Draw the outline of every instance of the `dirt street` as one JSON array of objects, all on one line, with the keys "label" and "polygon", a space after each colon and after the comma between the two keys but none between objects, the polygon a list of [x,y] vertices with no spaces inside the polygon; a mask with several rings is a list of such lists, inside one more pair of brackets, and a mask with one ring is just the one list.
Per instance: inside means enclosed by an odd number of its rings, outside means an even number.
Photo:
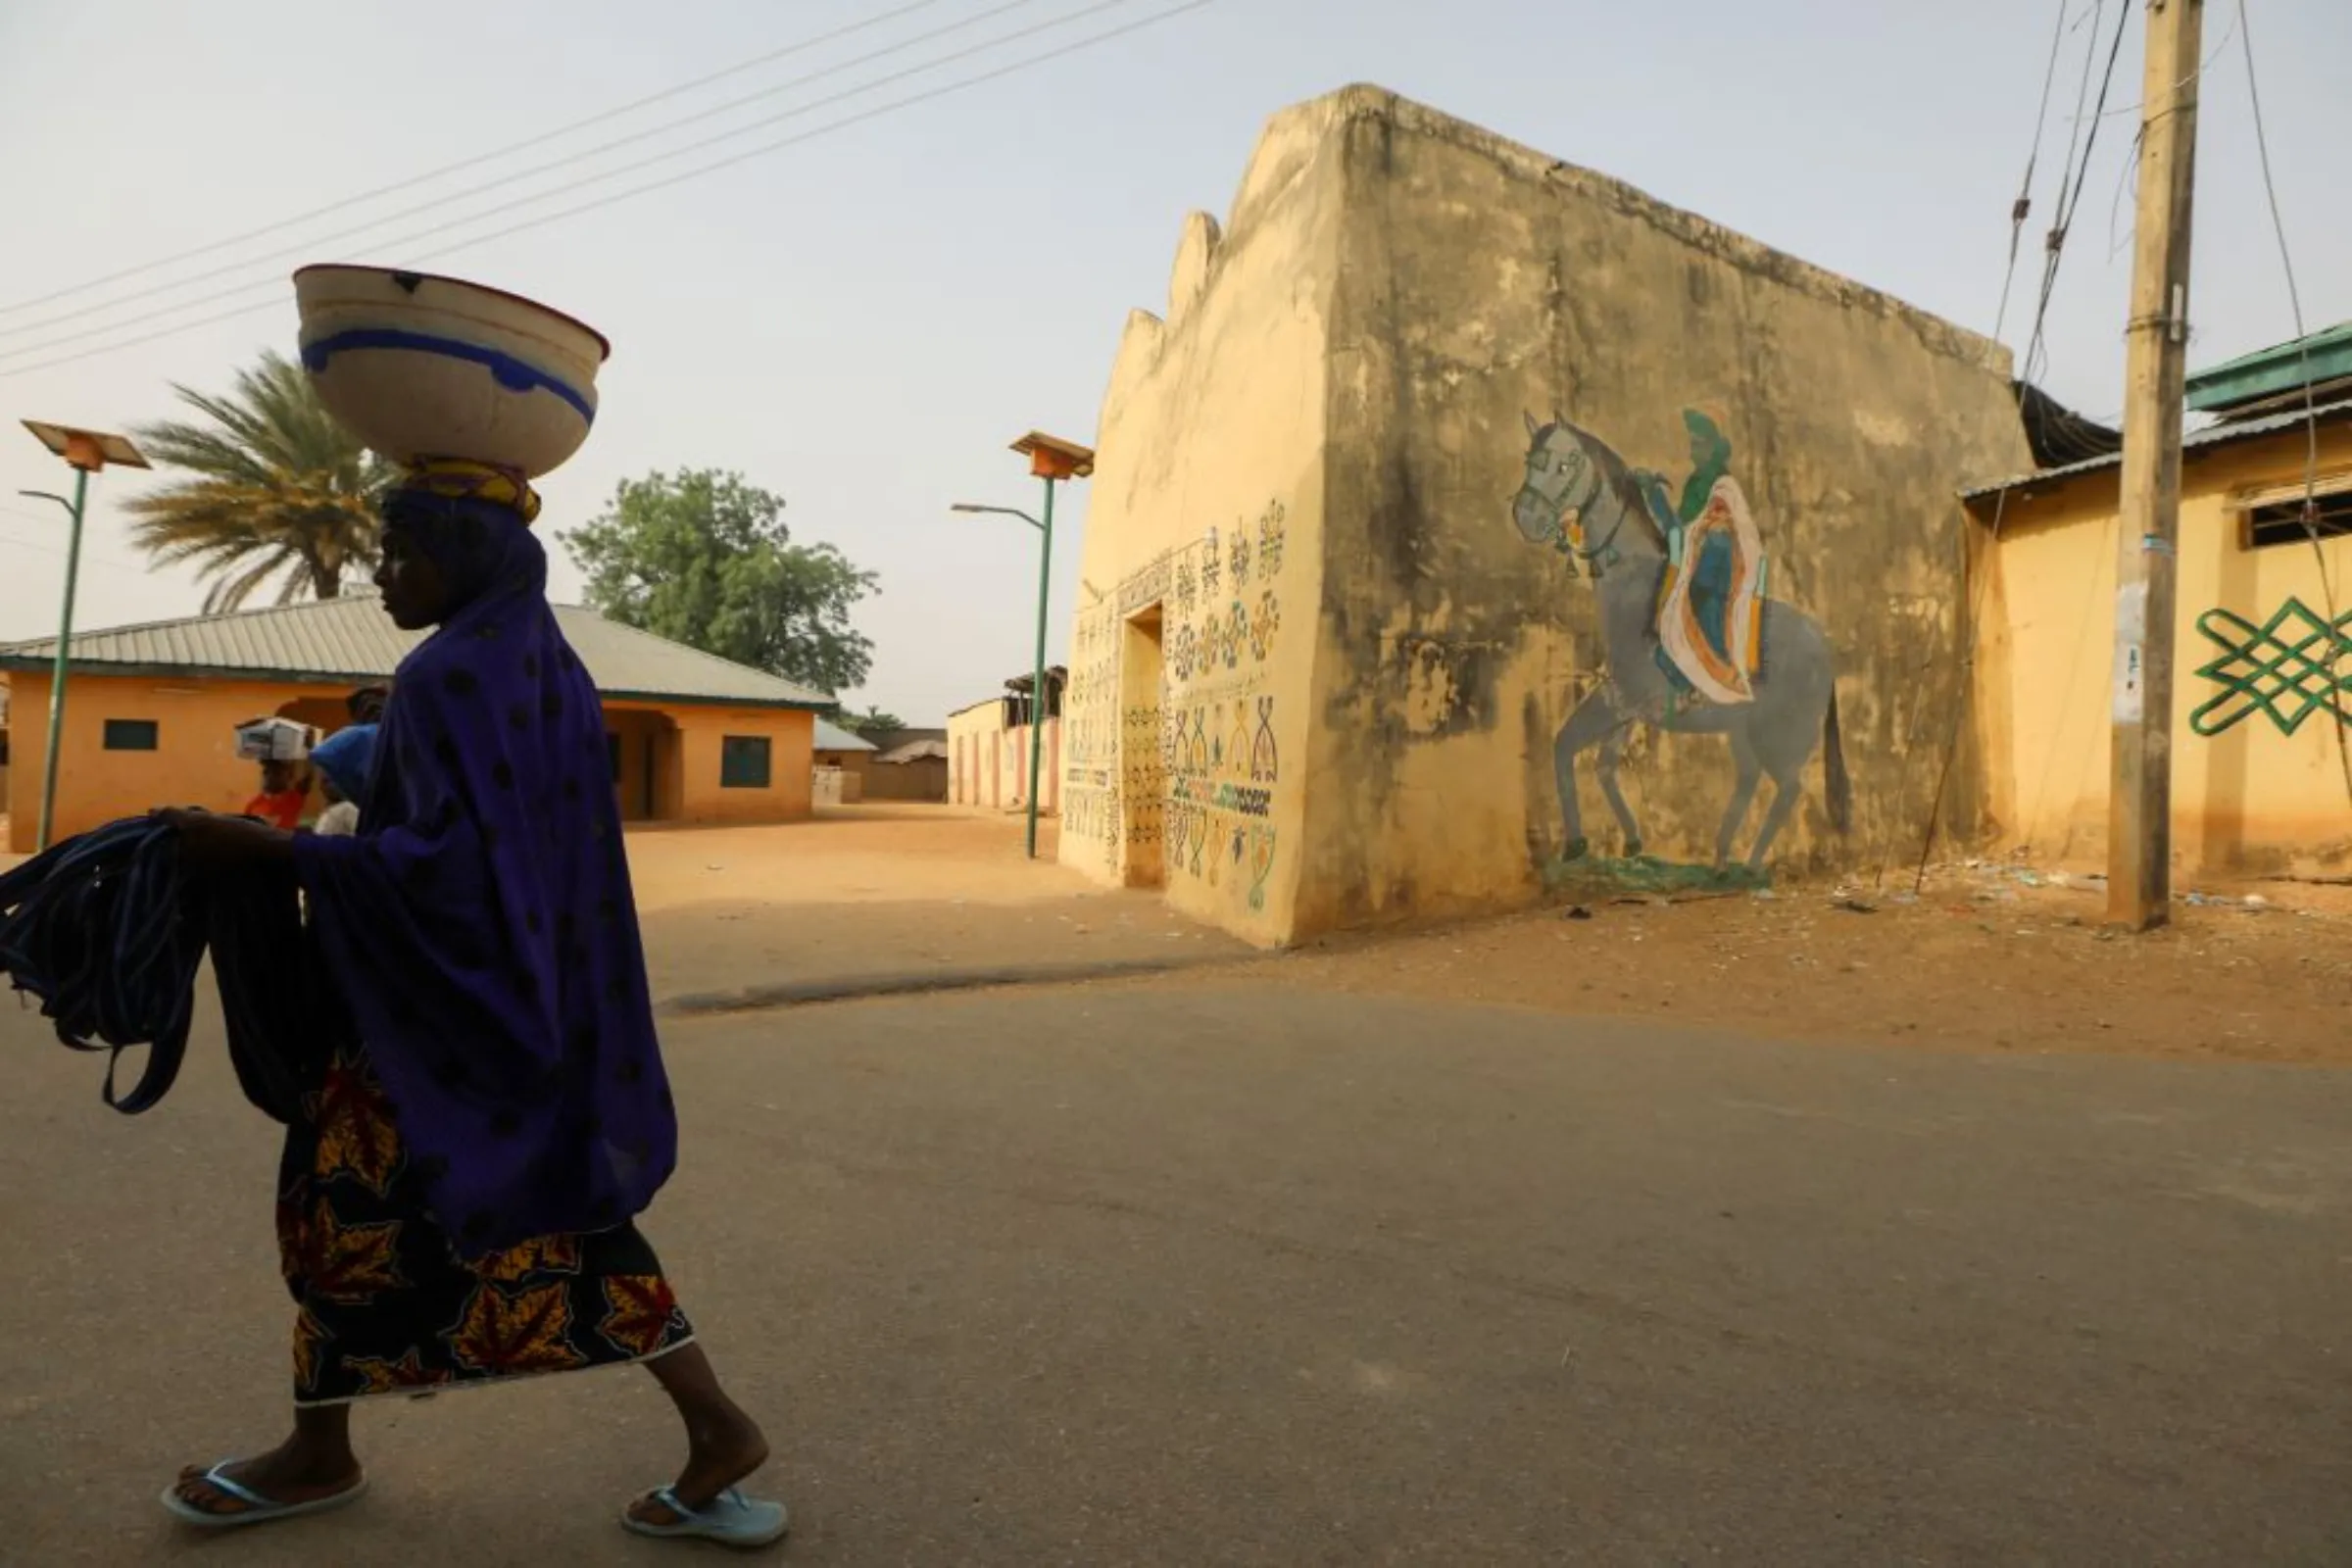
[{"label": "dirt street", "polygon": [[2281,886],[2252,895],[2260,904],[2177,904],[2173,928],[2132,938],[2102,932],[2103,891],[2007,867],[1957,867],[1939,874],[1914,903],[1875,892],[1852,898],[1823,886],[1669,905],[1636,899],[1560,908],[1388,940],[1342,939],[1279,959],[1294,982],[1325,989],[1439,998],[1731,1027],[1796,1040],[1868,1042],[1967,1051],[2072,1053],[2352,1064],[2352,922],[2339,890]]},{"label": "dirt street", "polygon": [[2102,931],[2103,891],[2082,879],[1994,863],[1941,867],[1915,900],[1905,879],[1851,895],[1827,884],[1677,902],[1606,897],[1431,931],[1342,936],[1270,956],[1169,913],[1152,892],[1103,889],[1054,863],[1051,818],[1036,862],[1023,858],[1019,816],[921,807],[858,807],[790,827],[639,833],[629,840],[659,997],[758,983],[947,967],[1170,956],[1230,959],[1240,971],[1336,991],[1453,1000],[1726,1027],[1790,1039],[1870,1042],[1945,1049],[2352,1064],[2352,889],[2297,884],[2243,885],[2176,904],[2172,929],[2126,939]]},{"label": "dirt street", "polygon": [[1245,945],[1171,915],[1152,893],[1102,888],[1056,863],[1054,821],[1041,822],[1040,858],[1025,859],[1021,816],[939,807],[876,805],[831,810],[809,822],[777,827],[631,832],[628,842],[656,997],[666,999],[783,982],[1032,961],[1062,963],[1247,954]]},{"label": "dirt street", "polygon": [[[2352,1291],[2352,1080],[2335,1063],[2352,931],[2322,890],[2268,890],[2261,905],[2183,905],[2180,928],[2148,939],[2102,939],[2096,894],[2010,867],[1958,867],[1915,903],[1806,887],[1676,905],[1604,901],[1449,929],[1256,956],[1169,916],[1150,895],[1103,891],[1020,857],[1018,819],[878,808],[784,828],[632,836],[657,995],[825,973],[1192,951],[1208,961],[1180,975],[664,1020],[684,1158],[646,1225],[731,1386],[767,1420],[797,1530],[781,1560],[806,1563],[1914,1562],[2342,1563],[2352,1528],[2342,1478]],[[24,1282],[0,1302],[0,1562],[651,1563],[678,1553],[620,1534],[616,1509],[673,1463],[678,1440],[651,1380],[615,1372],[363,1409],[357,1423],[374,1491],[355,1509],[219,1543],[192,1539],[153,1502],[175,1466],[248,1451],[283,1431],[291,1313],[270,1230],[276,1131],[238,1096],[208,997],[179,1088],[138,1119],[97,1105],[98,1061],[61,1050],[31,1011],[0,1011],[16,1092],[0,1101],[0,1172]]]}]

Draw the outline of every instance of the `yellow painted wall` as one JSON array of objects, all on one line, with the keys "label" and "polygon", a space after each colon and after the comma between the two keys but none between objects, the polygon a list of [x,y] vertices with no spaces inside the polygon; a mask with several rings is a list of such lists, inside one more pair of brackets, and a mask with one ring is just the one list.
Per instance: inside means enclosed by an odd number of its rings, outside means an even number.
[{"label": "yellow painted wall", "polygon": [[1276,117],[1259,139],[1226,225],[1195,213],[1180,236],[1165,318],[1131,314],[1102,409],[1067,694],[1061,859],[1105,882],[1163,886],[1172,906],[1268,946],[1293,939],[1305,792],[1315,622],[1320,592],[1329,302],[1337,286],[1339,169],[1323,119],[1310,107]]},{"label": "yellow painted wall", "polygon": [[[162,806],[186,805],[226,812],[241,809],[259,788],[259,767],[234,756],[234,725],[301,702],[304,720],[339,712],[350,684],[261,682],[186,676],[123,676],[75,673],[70,682],[56,808],[56,836],[62,838]],[[693,822],[791,820],[810,814],[812,716],[804,711],[700,707],[654,710],[648,705],[612,702],[607,709],[609,725],[624,734],[624,814]],[[7,785],[10,852],[30,853],[35,844],[45,762],[49,677],[40,671],[7,674],[14,716]],[[718,788],[721,735],[763,734],[771,739],[771,785],[766,791]],[[103,748],[104,723],[108,719],[152,719],[158,726],[155,752],[107,752]],[[656,798],[647,811],[641,788],[643,747],[657,745]]]},{"label": "yellow painted wall", "polygon": [[[1668,729],[1632,714],[1617,774],[1640,839],[1622,827],[1600,785],[1605,745],[1577,754],[1572,776],[1579,834],[1571,838],[1556,769],[1555,739],[1579,707],[1655,673],[1654,598],[1636,593],[1639,640],[1610,632],[1603,595],[1645,580],[1630,566],[1579,567],[1519,531],[1511,499],[1529,474],[1530,425],[1568,419],[1676,495],[1694,465],[1685,411],[1701,411],[1721,429],[1769,564],[1763,662],[1755,704],[1712,711],[1750,716],[1824,659],[1799,657],[1805,635],[1825,646],[1836,707],[1783,732],[1801,751],[1763,867],[1816,871],[1875,862],[1892,844],[1917,844],[1934,808],[1942,741],[1962,727],[1968,695],[1957,659],[1966,534],[1961,485],[2030,464],[2000,346],[1623,185],[1371,88],[1342,94],[1346,220],[1337,304],[1323,607],[1304,929],[1466,912],[1531,901],[1555,876],[1708,875],[1737,794],[1736,749],[1722,732]],[[1752,855],[1781,792],[1767,773],[1728,835],[1734,863]],[[1852,804],[1842,828],[1833,812],[1831,715]]]},{"label": "yellow painted wall", "polygon": [[[2262,871],[2337,866],[2352,857],[2352,737],[2325,711],[2315,712],[2290,736],[2259,712],[2207,737],[2192,728],[2191,716],[2225,690],[2196,671],[2226,655],[2197,621],[2218,608],[2261,626],[2291,598],[2321,617],[2352,612],[2352,538],[2249,549],[2243,544],[2242,508],[2246,493],[2302,483],[2310,450],[2302,431],[2185,454],[2179,550],[2172,789],[2175,863],[2185,871]],[[2118,546],[2117,473],[2111,468],[2011,496],[2000,509],[1998,541],[1983,553],[1990,568],[1978,678],[1978,720],[1990,765],[1987,808],[1997,844],[2054,864],[2096,868],[2105,858]],[[2328,476],[2352,472],[2352,432],[2324,429],[2320,470]],[[1995,506],[1989,499],[1975,508],[1989,536]]]},{"label": "yellow painted wall", "polygon": [[[947,769],[954,803],[1003,810],[1025,806],[1027,795],[1024,784],[1029,764],[1030,729],[1026,724],[1004,725],[1005,701],[992,700],[969,706],[948,715],[950,756],[963,758],[960,773]],[[1046,783],[1038,808],[1043,814],[1055,814],[1060,810],[1062,783],[1059,753],[1063,720],[1059,716],[1048,719],[1041,741],[1040,771]],[[868,778],[896,771],[890,766],[871,765]],[[895,799],[925,799],[919,792],[887,797]]]},{"label": "yellow painted wall", "polygon": [[[246,682],[176,676],[101,676],[78,673],[70,678],[56,804],[56,837],[63,838],[164,806],[193,806],[216,811],[239,811],[259,790],[260,766],[235,756],[234,726],[252,718],[276,715],[283,706],[308,698],[340,704],[348,685]],[[46,760],[50,679],[44,671],[8,674],[13,719],[8,798],[11,853],[27,854],[35,848]],[[159,748],[153,752],[106,752],[102,744],[107,719],[155,721]]]},{"label": "yellow painted wall", "polygon": [[[682,761],[665,779],[664,791],[678,791],[674,799],[665,793],[659,816],[691,822],[769,822],[805,818],[812,813],[814,717],[808,711],[708,707],[675,707],[662,710],[678,725],[677,752]],[[719,787],[723,736],[764,736],[771,739],[769,788],[762,790]]]},{"label": "yellow painted wall", "polygon": [[[1803,762],[1771,862],[1812,868],[1853,863],[1925,828],[1939,773],[1920,754],[1966,724],[1957,608],[1967,544],[1961,485],[2029,466],[1999,346],[1633,191],[1374,88],[1356,87],[1282,112],[1265,128],[1225,229],[1196,214],[1181,237],[1166,318],[1131,316],[1102,407],[1075,629],[1063,858],[1108,882],[1165,882],[1172,905],[1266,944],[1341,927],[1506,907],[1536,898],[1571,848],[1554,770],[1554,738],[1572,711],[1614,680],[1591,578],[1515,527],[1510,499],[1528,472],[1529,419],[1570,418],[1678,487],[1692,463],[1683,411],[1703,408],[1724,427],[1770,564],[1770,594],[1826,639],[1854,810],[1840,833],[1824,808],[1826,748]],[[1705,875],[1735,784],[1734,751],[1722,734],[1666,734],[1636,722],[1619,769],[1647,853]],[[1596,784],[1594,752],[1573,775],[1589,864],[1630,854]],[[1983,791],[1973,745],[1959,760],[1948,829],[1969,834]],[[1775,796],[1764,783],[1733,843],[1743,856]]]}]

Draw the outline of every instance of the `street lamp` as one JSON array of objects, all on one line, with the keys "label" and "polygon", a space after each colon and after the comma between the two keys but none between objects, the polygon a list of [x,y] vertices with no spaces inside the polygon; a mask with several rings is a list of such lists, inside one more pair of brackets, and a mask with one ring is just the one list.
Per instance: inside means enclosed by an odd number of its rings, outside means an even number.
[{"label": "street lamp", "polygon": [[1042,736],[1048,706],[1046,679],[1046,649],[1054,494],[1057,481],[1091,476],[1096,454],[1090,449],[1034,431],[1012,443],[1009,449],[1031,459],[1031,474],[1044,480],[1043,519],[1037,518],[1018,509],[966,503],[954,504],[953,512],[1016,516],[1039,531],[1041,538],[1030,722],[1026,846],[1028,858],[1036,858],[1041,777]]},{"label": "street lamp", "polygon": [[53,500],[69,512],[71,525],[61,617],[50,698],[44,778],[38,824],[37,849],[47,851],[51,841],[80,546],[89,475],[109,464],[145,469],[151,466],[126,436],[24,419],[24,424],[50,452],[62,459],[76,471],[72,499],[45,491],[22,491],[28,498]]}]

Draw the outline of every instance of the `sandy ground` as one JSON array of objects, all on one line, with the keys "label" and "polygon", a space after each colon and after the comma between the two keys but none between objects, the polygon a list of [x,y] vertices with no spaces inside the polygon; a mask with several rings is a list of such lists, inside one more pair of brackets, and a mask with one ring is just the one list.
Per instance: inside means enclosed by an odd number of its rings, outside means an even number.
[{"label": "sandy ground", "polygon": [[2339,911],[2340,890],[2272,887],[2257,905],[2177,905],[2172,928],[2133,938],[2103,931],[2104,892],[2009,868],[1958,866],[1939,873],[1916,900],[1816,887],[1667,905],[1639,898],[1580,906],[1383,940],[1348,938],[1310,948],[1281,960],[1294,983],[1334,990],[1509,1004],[1551,1010],[1732,1026],[1795,1040],[1895,1043],[1961,1051],[2124,1054],[2164,1057],[2352,1064],[2352,916]]},{"label": "sandy ground", "polygon": [[1042,822],[1038,860],[1026,859],[1021,816],[942,807],[878,805],[848,808],[786,826],[635,832],[628,840],[656,996],[663,999],[756,985],[1036,960],[1055,963],[1246,954],[1245,945],[1171,915],[1153,893],[1103,888],[1054,862],[1055,823]]},{"label": "sandy ground", "polygon": [[1054,861],[1056,823],[1043,822],[1039,859],[1025,858],[1021,816],[938,806],[870,805],[831,810],[808,822],[769,827],[632,831],[629,844],[656,998],[934,969],[1186,957],[1331,991],[1494,1003],[1564,1012],[1728,1026],[1789,1039],[1893,1043],[1964,1051],[2081,1053],[2352,1064],[2352,887],[2290,883],[2238,885],[2176,903],[2172,929],[2122,939],[2102,930],[2103,893],[2082,880],[2001,863],[1941,866],[1916,899],[1904,879],[1851,898],[1834,886],[1784,886],[1765,896],[1597,899],[1436,930],[1343,935],[1270,957],[1169,912],[1152,891],[1102,888]]},{"label": "sandy ground", "polygon": [[2234,887],[2175,904],[2175,925],[2152,935],[2121,938],[2103,929],[2104,891],[2083,879],[1992,862],[1940,866],[1916,898],[1904,878],[1882,889],[1801,886],[1714,898],[1603,898],[1433,931],[1344,936],[1267,958],[1167,912],[1152,892],[1103,889],[1053,862],[1054,822],[1048,820],[1037,862],[1024,858],[1019,816],[925,807],[859,807],[788,827],[642,833],[630,840],[659,996],[805,978],[1006,962],[1228,956],[1249,971],[1318,989],[1474,1002],[1737,1028],[1790,1039],[1885,1042],[1962,1051],[2116,1054],[2352,1064],[2352,889],[2288,883]]}]

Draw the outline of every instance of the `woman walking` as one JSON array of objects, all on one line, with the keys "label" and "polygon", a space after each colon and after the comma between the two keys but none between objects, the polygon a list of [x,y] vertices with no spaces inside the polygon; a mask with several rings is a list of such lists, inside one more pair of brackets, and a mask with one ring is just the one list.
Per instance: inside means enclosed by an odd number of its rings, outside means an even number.
[{"label": "woman walking", "polygon": [[644,1362],[679,1408],[689,1454],[674,1482],[630,1503],[622,1523],[637,1533],[763,1545],[784,1534],[784,1509],[736,1490],[768,1456],[761,1431],[725,1394],[634,1220],[675,1166],[676,1119],[657,1042],[598,695],[550,612],[535,495],[516,477],[476,464],[434,463],[408,474],[385,502],[380,586],[386,611],[403,629],[438,628],[402,662],[361,795],[358,834],[327,838],[195,812],[170,812],[192,869],[218,875],[289,862],[308,902],[318,957],[345,1008],[316,1044],[304,1117],[289,1129],[280,1170],[276,1229],[293,1300],[293,1435],[268,1453],[183,1473],[164,1501],[192,1524],[235,1526],[344,1505],[366,1485],[350,1440],[350,1405],[370,1396],[429,1393],[601,1365]]}]

